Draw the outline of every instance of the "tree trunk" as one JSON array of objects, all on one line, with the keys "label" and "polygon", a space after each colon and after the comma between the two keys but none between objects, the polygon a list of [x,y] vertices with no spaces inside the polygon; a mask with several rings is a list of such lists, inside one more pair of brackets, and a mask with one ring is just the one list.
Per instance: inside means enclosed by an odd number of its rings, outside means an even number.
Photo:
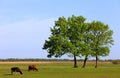
[{"label": "tree trunk", "polygon": [[98,64],[98,55],[96,53],[96,63],[95,68],[97,68]]},{"label": "tree trunk", "polygon": [[84,63],[82,67],[83,68],[85,68],[86,64],[86,62],[88,58],[87,59],[88,56],[86,54],[85,58]]},{"label": "tree trunk", "polygon": [[75,68],[79,67],[77,65],[77,61],[75,53],[74,54],[74,68]]}]

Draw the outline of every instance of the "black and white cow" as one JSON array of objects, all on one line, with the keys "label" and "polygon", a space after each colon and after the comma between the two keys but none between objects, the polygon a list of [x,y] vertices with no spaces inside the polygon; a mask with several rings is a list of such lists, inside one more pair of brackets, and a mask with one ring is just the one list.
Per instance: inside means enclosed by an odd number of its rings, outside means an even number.
[{"label": "black and white cow", "polygon": [[13,72],[20,72],[18,73],[23,74],[19,67],[12,67],[11,70],[11,74],[13,74]]}]

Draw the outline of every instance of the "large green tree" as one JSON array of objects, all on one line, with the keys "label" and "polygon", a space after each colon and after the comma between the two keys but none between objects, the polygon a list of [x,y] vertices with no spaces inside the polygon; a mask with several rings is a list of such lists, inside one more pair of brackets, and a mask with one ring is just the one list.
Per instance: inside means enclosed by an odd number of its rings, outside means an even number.
[{"label": "large green tree", "polygon": [[82,51],[82,47],[83,47],[87,44],[83,41],[84,37],[84,32],[86,31],[85,18],[82,16],[74,16],[74,14],[71,18],[70,16],[67,20],[65,17],[61,17],[56,21],[55,22],[55,26],[52,28],[51,29],[52,34],[51,35],[49,38],[49,40],[46,40],[44,45],[43,48],[43,49],[47,49],[48,53],[49,53],[48,56],[49,57],[53,56],[57,57],[61,57],[62,55],[67,54],[73,56],[74,60],[74,67],[77,67],[77,56],[81,56],[80,55]]},{"label": "large green tree", "polygon": [[109,54],[111,45],[113,45],[114,39],[113,41],[112,34],[113,36],[113,31],[111,30],[110,29],[108,25],[106,25],[103,23],[99,21],[93,21],[93,23],[92,21],[90,25],[91,31],[90,30],[91,37],[91,41],[92,39],[91,44],[92,45],[91,49],[93,52],[91,55],[96,57],[96,63],[95,67],[97,68],[98,63],[97,63],[100,55],[101,56],[107,56]]}]

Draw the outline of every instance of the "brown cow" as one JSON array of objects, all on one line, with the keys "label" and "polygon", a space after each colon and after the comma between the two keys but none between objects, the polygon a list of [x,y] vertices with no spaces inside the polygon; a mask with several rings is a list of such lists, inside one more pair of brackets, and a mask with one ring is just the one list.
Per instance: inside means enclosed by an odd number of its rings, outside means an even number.
[{"label": "brown cow", "polygon": [[20,72],[18,73],[23,74],[19,67],[12,67],[11,70],[11,74],[13,74],[13,72]]},{"label": "brown cow", "polygon": [[38,71],[38,68],[34,65],[29,65],[28,67],[28,71],[34,70],[33,71],[35,70]]}]

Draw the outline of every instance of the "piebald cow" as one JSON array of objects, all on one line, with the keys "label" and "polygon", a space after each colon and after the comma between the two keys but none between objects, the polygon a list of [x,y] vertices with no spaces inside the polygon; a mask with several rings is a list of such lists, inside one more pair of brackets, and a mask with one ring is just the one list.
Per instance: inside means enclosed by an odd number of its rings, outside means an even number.
[{"label": "piebald cow", "polygon": [[11,74],[13,74],[13,72],[20,72],[18,73],[23,74],[19,67],[12,67],[11,70]]}]

